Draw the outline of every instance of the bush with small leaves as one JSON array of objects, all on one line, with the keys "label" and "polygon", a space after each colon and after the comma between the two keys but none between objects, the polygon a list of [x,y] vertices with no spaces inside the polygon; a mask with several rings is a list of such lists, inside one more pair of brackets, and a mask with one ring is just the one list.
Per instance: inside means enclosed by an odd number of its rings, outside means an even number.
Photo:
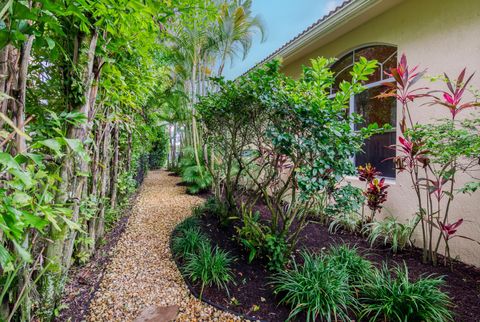
[{"label": "bush with small leaves", "polygon": [[400,322],[409,321],[441,322],[446,321],[452,321],[452,315],[450,309],[451,303],[448,295],[440,290],[440,287],[444,282],[441,277],[422,277],[415,281],[410,281],[407,266],[398,266],[391,272],[385,264],[380,270],[375,270],[361,288],[360,300],[360,311],[359,320]]},{"label": "bush with small leaves", "polygon": [[315,321],[319,319],[326,321],[348,320],[348,311],[356,308],[357,301],[353,296],[349,284],[349,278],[348,271],[342,266],[333,261],[326,260],[325,256],[312,254],[304,251],[302,254],[304,264],[300,265],[294,260],[292,269],[284,271],[280,271],[272,276],[272,282],[275,294],[282,296],[280,303],[289,304],[292,309],[288,320],[292,319],[300,313],[305,312],[307,321]]},{"label": "bush with small leaves", "polygon": [[233,281],[233,276],[230,265],[233,260],[229,253],[222,250],[217,247],[213,248],[207,243],[202,243],[198,253],[193,253],[187,256],[186,262],[183,268],[183,272],[194,282],[200,281],[201,285],[200,298],[202,297],[204,287],[213,285],[224,289],[228,292],[227,284]]},{"label": "bush with small leaves", "polygon": [[198,227],[189,227],[180,231],[178,236],[174,237],[172,244],[172,250],[175,255],[184,258],[188,257],[188,255],[193,254],[199,251],[203,245],[209,245],[209,242],[206,236],[202,233]]}]

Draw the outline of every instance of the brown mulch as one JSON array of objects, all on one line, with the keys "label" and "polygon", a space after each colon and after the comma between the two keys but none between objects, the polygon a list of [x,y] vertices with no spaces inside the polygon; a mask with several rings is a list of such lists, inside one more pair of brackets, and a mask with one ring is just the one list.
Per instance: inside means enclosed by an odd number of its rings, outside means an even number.
[{"label": "brown mulch", "polygon": [[[445,284],[442,289],[448,293],[452,299],[454,316],[454,321],[469,322],[480,322],[480,270],[472,266],[459,262],[455,262],[453,272],[449,267],[439,266],[435,267],[421,262],[421,250],[414,248],[394,254],[386,247],[379,245],[372,248],[365,240],[363,236],[346,232],[330,233],[327,227],[311,221],[301,234],[299,243],[294,255],[298,256],[298,252],[302,249],[308,249],[315,252],[319,252],[332,246],[345,243],[352,246],[356,246],[361,254],[370,260],[377,266],[381,266],[384,260],[391,267],[405,263],[408,267],[410,278],[414,280],[421,276],[444,276]],[[213,287],[207,288],[203,293],[206,300],[238,313],[266,321],[285,321],[289,315],[290,309],[283,305],[278,305],[279,298],[275,298],[269,283],[271,274],[265,267],[265,263],[261,261],[255,261],[248,263],[246,251],[235,238],[236,234],[234,225],[221,226],[217,218],[209,215],[201,218],[201,227],[211,240],[221,248],[230,252],[236,259],[231,266],[236,277],[235,284],[229,284],[229,297],[226,292]],[[262,219],[267,217],[266,208],[260,205],[256,208],[262,212]],[[194,289],[199,292],[199,285],[194,285]],[[305,319],[301,317],[293,321],[301,321]]]}]

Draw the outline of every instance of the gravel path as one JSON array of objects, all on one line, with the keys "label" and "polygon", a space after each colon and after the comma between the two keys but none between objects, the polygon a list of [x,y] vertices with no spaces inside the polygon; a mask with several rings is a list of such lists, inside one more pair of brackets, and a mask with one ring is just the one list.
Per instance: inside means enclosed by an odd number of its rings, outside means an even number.
[{"label": "gravel path", "polygon": [[133,321],[144,308],[153,305],[164,306],[179,305],[179,314],[176,321],[232,321],[240,319],[224,312],[219,311],[193,297],[185,285],[173,259],[169,247],[169,239],[171,232],[178,223],[191,214],[191,208],[201,203],[203,199],[185,194],[185,187],[177,186],[180,178],[169,176],[165,171],[150,171],[143,184],[125,232],[113,252],[113,258],[107,269],[102,282],[91,304],[88,321]]}]

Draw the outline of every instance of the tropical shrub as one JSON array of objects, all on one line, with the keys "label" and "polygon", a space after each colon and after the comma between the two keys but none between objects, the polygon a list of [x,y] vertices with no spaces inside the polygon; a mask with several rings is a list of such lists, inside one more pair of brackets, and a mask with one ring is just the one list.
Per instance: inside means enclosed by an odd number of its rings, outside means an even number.
[{"label": "tropical shrub", "polygon": [[[224,192],[227,196],[229,206],[235,205],[232,199],[233,194],[247,192],[247,202],[250,207],[260,198],[265,202],[272,216],[268,223],[272,236],[284,236],[290,252],[306,222],[306,218],[314,204],[314,196],[330,194],[338,178],[356,173],[350,158],[361,149],[365,138],[380,130],[375,124],[356,132],[352,129],[351,124],[361,122],[360,115],[349,115],[345,113],[350,96],[364,90],[361,84],[375,70],[376,62],[362,59],[353,67],[351,82],[343,82],[334,99],[330,98],[330,88],[334,82],[334,74],[327,68],[333,61],[322,58],[312,60],[312,67],[306,67],[301,78],[295,81],[279,72],[279,61],[270,62],[233,82],[218,81],[219,91],[203,97],[197,107],[205,128],[205,139],[213,147],[212,159],[216,160],[216,153],[222,156],[222,162],[215,162],[209,167],[220,195]],[[232,120],[223,120],[231,115]],[[217,151],[216,145],[223,150]],[[239,188],[240,183],[245,189]]]},{"label": "tropical shrub", "polygon": [[333,202],[326,206],[325,211],[326,215],[330,218],[329,232],[335,232],[340,228],[351,232],[355,232],[360,227],[362,222],[361,218],[360,211],[365,200],[361,189],[348,184],[335,189],[332,195]]},{"label": "tropical shrub", "polygon": [[409,222],[405,224],[399,222],[397,218],[391,216],[387,216],[384,220],[380,221],[375,221],[366,225],[364,228],[364,232],[368,235],[368,240],[372,246],[378,239],[383,239],[383,244],[385,245],[389,244],[393,252],[397,252],[398,250],[402,250],[406,247],[410,245],[410,238],[415,222]]},{"label": "tropical shrub", "polygon": [[278,272],[272,276],[272,282],[275,294],[281,297],[280,302],[289,305],[291,309],[289,321],[302,312],[305,312],[307,321],[315,321],[319,319],[326,321],[348,320],[348,310],[355,309],[356,305],[356,300],[352,294],[349,284],[349,276],[343,265],[337,265],[337,261],[327,261],[323,255],[316,255],[306,252],[302,252],[303,266],[294,261],[291,269]]},{"label": "tropical shrub", "polygon": [[362,206],[365,200],[361,189],[353,186],[348,183],[348,184],[341,186],[333,191],[332,196],[331,196],[334,202],[328,205],[325,210],[326,214],[331,217],[334,217],[339,214],[344,213],[352,213],[359,214]]},{"label": "tropical shrub", "polygon": [[209,243],[201,243],[197,253],[191,253],[187,256],[185,264],[183,267],[183,272],[190,277],[193,282],[199,281],[201,284],[200,299],[202,296],[204,287],[214,285],[220,288],[224,289],[228,292],[228,283],[233,282],[233,275],[230,266],[233,259],[228,253],[216,247],[213,250]]},{"label": "tropical shrub", "polygon": [[246,248],[249,253],[248,257],[248,261],[251,262],[259,255],[264,245],[265,240],[268,227],[260,222],[260,215],[258,211],[254,213],[250,210],[246,210],[245,207],[242,207],[241,224],[239,227],[236,227],[238,239],[241,244]]},{"label": "tropical shrub", "polygon": [[284,236],[275,235],[271,232],[270,227],[260,221],[260,214],[258,211],[254,213],[248,208],[242,205],[241,221],[241,225],[236,228],[239,242],[246,248],[249,253],[248,257],[248,261],[251,262],[258,257],[263,257],[267,259],[267,266],[270,270],[274,271],[283,269],[288,260],[289,247]]},{"label": "tropical shrub", "polygon": [[441,291],[440,287],[444,282],[442,278],[429,276],[420,278],[414,282],[410,280],[407,266],[398,266],[391,272],[385,264],[380,270],[375,270],[368,277],[367,281],[362,285],[359,299],[360,305],[359,319],[367,319],[372,322],[380,320],[404,322],[405,321],[423,321],[428,322],[453,321],[450,308],[452,304],[447,294]]},{"label": "tropical shrub", "polygon": [[198,165],[196,162],[193,151],[191,148],[184,149],[182,158],[180,160],[179,164],[181,175],[183,182],[188,183],[187,192],[191,194],[196,194],[205,191],[209,189],[212,183],[212,177],[203,164]]},{"label": "tropical shrub", "polygon": [[[452,81],[446,73],[442,78],[446,85],[446,90],[430,91],[426,87],[416,88],[415,85],[426,71],[419,71],[418,66],[411,69],[408,65],[406,56],[402,55],[397,67],[391,68],[388,74],[395,79],[395,83],[388,84],[390,89],[379,97],[395,97],[402,106],[402,116],[400,121],[401,135],[398,139],[399,144],[390,148],[397,150],[397,155],[394,159],[398,172],[407,172],[410,176],[416,197],[418,210],[415,215],[419,217],[417,224],[421,225],[423,248],[423,261],[436,264],[438,260],[438,253],[442,243],[445,247],[445,265],[450,257],[449,241],[453,238],[469,238],[455,233],[463,221],[459,219],[454,223],[450,222],[450,212],[456,193],[468,191],[468,187],[476,186],[475,182],[469,183],[464,187],[458,187],[457,177],[463,172],[471,175],[478,163],[478,157],[480,153],[480,138],[478,134],[480,127],[480,119],[477,114],[465,120],[459,120],[458,115],[468,109],[480,105],[479,101],[466,101],[468,86],[474,75],[467,76],[464,68],[456,79]],[[413,120],[410,102],[427,97],[429,99],[424,105],[434,106],[447,109],[450,113],[450,118],[439,120],[431,124],[419,124]]]},{"label": "tropical shrub", "polygon": [[199,252],[205,245],[209,245],[209,242],[206,236],[202,233],[198,227],[188,227],[183,229],[179,231],[179,235],[174,237],[172,244],[172,250],[175,255],[181,257],[185,259],[190,255]]}]

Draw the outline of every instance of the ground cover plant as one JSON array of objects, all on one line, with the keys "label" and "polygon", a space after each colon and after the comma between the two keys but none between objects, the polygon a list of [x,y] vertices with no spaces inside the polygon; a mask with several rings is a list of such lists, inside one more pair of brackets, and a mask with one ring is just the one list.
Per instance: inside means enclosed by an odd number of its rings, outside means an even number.
[{"label": "ground cover plant", "polygon": [[228,288],[227,284],[233,281],[233,276],[230,269],[230,264],[232,259],[228,253],[222,250],[217,247],[213,248],[207,243],[201,243],[198,251],[187,255],[183,269],[184,273],[194,282],[200,281],[201,287],[199,297],[202,298],[203,291],[206,286],[214,285],[224,289],[228,292]]},{"label": "ground cover plant", "polygon": [[[309,222],[306,228],[301,232],[299,242],[292,258],[297,268],[293,270],[293,263],[280,271],[268,269],[269,259],[260,257],[250,261],[250,250],[234,236],[243,224],[235,220],[230,226],[220,225],[220,219],[209,211],[205,205],[200,213],[197,209],[194,213],[201,229],[209,238],[213,247],[217,246],[229,251],[236,260],[230,264],[235,281],[229,285],[227,292],[214,286],[204,288],[202,298],[240,314],[244,314],[252,319],[258,319],[272,321],[284,321],[294,314],[291,320],[306,321],[308,312],[307,303],[313,303],[311,312],[315,311],[316,299],[303,300],[303,309],[294,312],[296,306],[286,302],[279,304],[287,294],[291,295],[291,300],[303,298],[308,295],[315,295],[315,287],[308,293],[308,287],[299,287],[300,283],[289,283],[295,286],[288,290],[275,292],[275,287],[284,283],[272,283],[272,278],[278,274],[284,275],[290,271],[297,279],[302,269],[303,261],[302,252],[307,248],[310,256],[331,262],[337,272],[342,270],[346,271],[349,293],[356,299],[358,306],[347,308],[348,320],[357,319],[364,313],[362,320],[373,320],[362,304],[362,291],[366,283],[371,283],[373,274],[383,274],[382,281],[384,288],[397,289],[407,289],[403,298],[406,306],[416,304],[406,295],[413,289],[423,296],[414,297],[418,305],[427,301],[429,294],[434,294],[431,301],[437,297],[446,299],[444,309],[438,309],[444,321],[456,320],[475,321],[476,312],[480,310],[476,295],[476,280],[480,277],[480,273],[465,265],[457,264],[454,272],[447,267],[435,267],[421,263],[422,252],[412,248],[394,253],[386,246],[376,244],[373,248],[362,234],[350,233],[340,230],[335,233],[329,233],[328,228],[316,222]],[[396,280],[396,270],[408,264],[408,278],[404,275],[401,282]],[[263,204],[258,204],[255,209],[260,219],[268,213],[268,208]],[[418,289],[427,290],[423,293],[411,285],[427,279],[426,285]],[[388,306],[388,297],[384,297],[377,305]],[[396,301],[391,311],[400,311],[404,309],[404,304],[395,307]],[[201,285],[197,284],[192,286],[196,294],[200,293]],[[388,274],[381,272],[382,265],[386,265]],[[289,275],[289,282],[297,280]],[[412,316],[420,312],[411,310]]]},{"label": "ground cover plant", "polygon": [[327,321],[348,320],[348,310],[356,308],[356,300],[351,292],[349,282],[349,274],[344,268],[343,262],[335,261],[330,261],[326,259],[321,255],[315,255],[305,252],[301,254],[303,264],[293,263],[293,267],[289,270],[277,272],[272,278],[272,282],[275,286],[275,292],[281,297],[280,302],[290,305],[292,309],[288,320],[293,318],[302,311],[306,312],[307,321],[313,321],[320,319]]},{"label": "ground cover plant", "polygon": [[447,294],[444,293],[438,289],[444,282],[441,277],[422,277],[415,281],[411,281],[409,275],[406,265],[396,267],[392,272],[385,264],[381,269],[372,271],[367,277],[367,281],[362,286],[360,292],[360,301],[361,309],[360,318],[365,318],[371,321],[385,320],[392,321],[452,321],[452,316],[450,309],[452,304]]}]

